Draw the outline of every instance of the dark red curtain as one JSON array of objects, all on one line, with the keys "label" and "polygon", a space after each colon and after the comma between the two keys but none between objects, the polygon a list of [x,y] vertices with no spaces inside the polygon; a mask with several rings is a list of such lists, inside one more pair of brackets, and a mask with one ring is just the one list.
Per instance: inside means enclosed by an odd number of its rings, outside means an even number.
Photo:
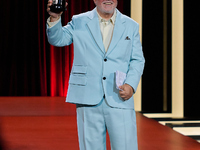
[{"label": "dark red curtain", "polygon": [[[12,0],[2,0],[0,8],[1,14],[3,18],[0,24],[1,29],[0,32],[0,81],[0,96],[66,96],[70,71],[73,61],[73,45],[61,48],[51,46],[48,42],[46,36],[46,21],[48,17],[46,10],[46,5],[48,0],[26,0],[22,1]],[[93,9],[95,6],[93,0],[66,0],[69,4],[66,12],[62,16],[62,22],[64,26],[70,21],[73,15]],[[129,15],[130,7],[130,1],[119,1],[118,8],[122,13]]]}]

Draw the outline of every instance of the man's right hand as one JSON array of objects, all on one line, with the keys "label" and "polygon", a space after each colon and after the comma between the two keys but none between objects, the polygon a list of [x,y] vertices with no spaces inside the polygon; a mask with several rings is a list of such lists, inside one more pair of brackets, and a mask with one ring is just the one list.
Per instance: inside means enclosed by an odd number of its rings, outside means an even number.
[{"label": "man's right hand", "polygon": [[[47,12],[49,13],[50,17],[50,22],[54,22],[58,20],[62,14],[64,12],[56,13],[50,11],[50,6],[52,5],[53,1],[51,0],[49,0],[47,6]],[[66,8],[68,4],[66,1]]]}]

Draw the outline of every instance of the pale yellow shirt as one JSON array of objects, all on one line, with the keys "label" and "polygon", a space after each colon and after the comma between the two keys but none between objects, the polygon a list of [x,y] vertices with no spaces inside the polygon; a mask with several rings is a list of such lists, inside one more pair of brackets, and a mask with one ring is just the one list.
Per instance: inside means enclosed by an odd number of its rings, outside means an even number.
[{"label": "pale yellow shirt", "polygon": [[116,9],[112,17],[108,20],[103,19],[98,13],[97,11],[97,13],[99,18],[100,28],[102,36],[104,46],[106,53],[108,49],[111,41],[112,39],[114,27],[116,16]]}]

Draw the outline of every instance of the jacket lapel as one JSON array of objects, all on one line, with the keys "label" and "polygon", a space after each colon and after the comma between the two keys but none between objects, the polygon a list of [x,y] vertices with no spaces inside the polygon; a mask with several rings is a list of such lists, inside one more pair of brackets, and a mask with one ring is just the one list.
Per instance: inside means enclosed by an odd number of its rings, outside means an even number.
[{"label": "jacket lapel", "polygon": [[125,22],[122,18],[121,19],[122,15],[117,9],[117,15],[115,23],[115,25],[112,38],[110,45],[106,54],[107,55],[109,55],[113,50],[121,38],[124,32],[125,28],[124,23]]},{"label": "jacket lapel", "polygon": [[99,47],[103,53],[105,53],[105,49],[103,43],[102,37],[100,29],[99,20],[98,16],[96,12],[96,9],[93,9],[91,12],[91,13],[89,17],[89,18],[92,20],[88,22],[87,25],[96,43]]},{"label": "jacket lapel", "polygon": [[[87,24],[88,27],[96,43],[103,53],[105,54],[105,49],[103,43],[102,37],[100,29],[99,20],[96,10],[96,9],[97,8],[93,9],[88,17],[91,19]],[[126,20],[122,19],[122,15],[117,9],[117,15],[115,23],[115,25],[113,33],[112,39],[107,52],[106,55],[110,54],[113,50],[121,38],[124,32],[125,28],[124,24]]]}]

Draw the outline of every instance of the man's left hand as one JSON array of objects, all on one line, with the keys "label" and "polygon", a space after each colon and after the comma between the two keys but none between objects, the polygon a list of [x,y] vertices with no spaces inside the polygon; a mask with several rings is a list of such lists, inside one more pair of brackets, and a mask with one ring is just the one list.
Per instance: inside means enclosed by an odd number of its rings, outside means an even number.
[{"label": "man's left hand", "polygon": [[131,98],[133,94],[134,90],[130,85],[126,84],[123,85],[118,87],[121,89],[119,92],[120,97],[124,100],[127,100]]}]

